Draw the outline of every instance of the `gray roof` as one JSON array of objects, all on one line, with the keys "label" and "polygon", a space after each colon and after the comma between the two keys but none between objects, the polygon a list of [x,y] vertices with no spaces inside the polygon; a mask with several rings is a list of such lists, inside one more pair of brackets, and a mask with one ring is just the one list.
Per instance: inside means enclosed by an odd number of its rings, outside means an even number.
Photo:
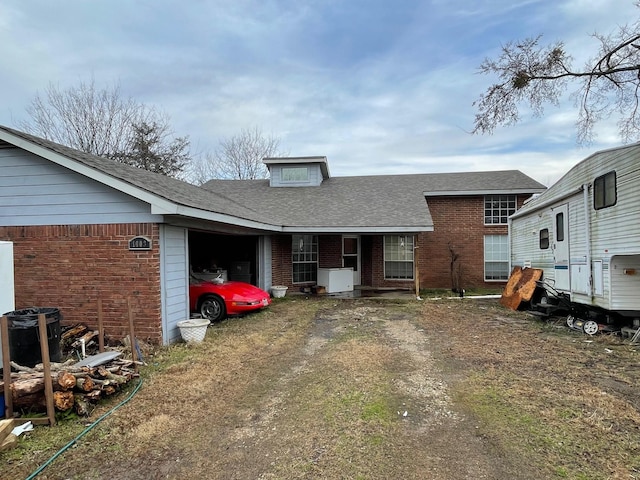
[{"label": "gray roof", "polygon": [[[493,193],[540,193],[545,187],[517,170],[490,172],[438,173],[431,174],[336,177],[326,179],[318,187],[269,187],[269,180],[212,180],[201,188],[182,181],[86,153],[0,125],[0,139],[53,160],[57,154],[111,178],[174,204],[230,217],[229,223],[234,224],[234,218],[273,226],[276,231],[353,232],[415,232],[432,230],[433,226],[425,195],[463,195]],[[34,145],[44,149],[44,153],[37,149]]]},{"label": "gray roof", "polygon": [[204,187],[238,201],[242,199],[253,205],[257,205],[266,216],[279,218],[285,228],[319,230],[329,226],[344,230],[349,228],[358,229],[377,228],[385,230],[402,227],[419,230],[432,230],[433,224],[425,195],[477,195],[489,193],[534,193],[544,190],[544,186],[517,170],[508,171],[400,175],[333,177],[325,180],[318,187],[269,187],[269,180],[210,180]]},{"label": "gray roof", "polygon": [[[0,132],[4,131],[30,143],[41,147],[51,152],[56,153],[113,178],[131,185],[156,196],[177,204],[201,210],[220,213],[258,222],[278,224],[274,219],[266,219],[262,213],[258,212],[243,202],[239,203],[212,192],[177,179],[131,166],[109,159],[90,154],[47,140],[0,125]],[[23,148],[29,150],[27,145],[17,145]]]}]

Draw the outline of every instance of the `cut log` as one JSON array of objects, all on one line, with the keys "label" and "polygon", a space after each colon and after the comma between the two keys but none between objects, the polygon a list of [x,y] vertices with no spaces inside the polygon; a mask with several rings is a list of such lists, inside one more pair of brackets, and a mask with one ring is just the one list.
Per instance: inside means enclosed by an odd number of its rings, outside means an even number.
[{"label": "cut log", "polygon": [[90,412],[89,403],[87,402],[82,394],[75,394],[74,397],[74,408],[76,413],[80,416],[85,416],[83,417],[89,416]]},{"label": "cut log", "polygon": [[88,401],[93,402],[97,402],[102,396],[102,391],[99,389],[95,389],[91,391],[84,395],[84,398]]},{"label": "cut log", "polygon": [[104,394],[106,395],[110,395],[114,394],[117,390],[117,388],[115,385],[111,384],[103,384],[101,389]]},{"label": "cut log", "polygon": [[59,391],[53,393],[54,399],[54,405],[57,410],[62,411],[66,411],[72,408],[74,404],[74,393],[71,391]]},{"label": "cut log", "polygon": [[88,376],[84,377],[82,377],[75,379],[75,385],[77,389],[83,392],[89,392],[94,389],[96,385],[92,378]]},{"label": "cut log", "polygon": [[13,401],[14,411],[21,409],[28,410],[31,412],[40,412],[46,409],[46,401],[43,389],[40,392],[19,397],[14,397]]},{"label": "cut log", "polygon": [[[98,367],[98,373],[101,378],[105,379],[110,380],[118,384],[123,384],[127,383],[129,379],[125,376],[112,373],[108,368]],[[116,370],[117,371],[120,369]]]},{"label": "cut log", "polygon": [[72,348],[80,348],[83,340],[86,348],[90,341],[97,337],[99,332],[97,331],[90,331],[86,333],[81,337],[75,340],[71,345]]},{"label": "cut log", "polygon": [[0,451],[3,451],[11,449],[16,447],[18,443],[18,437],[14,434],[10,433],[0,444]]},{"label": "cut log", "polygon": [[73,389],[76,385],[77,378],[71,373],[66,371],[59,371],[57,378],[58,385],[64,390]]},{"label": "cut log", "polygon": [[536,282],[541,279],[543,271],[541,269],[527,268],[523,269],[517,265],[512,271],[509,279],[503,291],[500,302],[504,306],[513,310],[517,310],[521,303],[531,300],[536,287]]},{"label": "cut log", "polygon": [[11,385],[12,395],[14,401],[18,398],[37,393],[44,391],[44,377],[41,375],[35,377],[20,379],[13,381]]},{"label": "cut log", "polygon": [[13,419],[2,419],[4,420],[0,420],[0,441],[4,439],[15,427],[15,423]]},{"label": "cut log", "polygon": [[65,331],[62,335],[62,340],[69,340],[67,339],[78,337],[84,334],[89,328],[85,325],[81,324],[76,324]]}]

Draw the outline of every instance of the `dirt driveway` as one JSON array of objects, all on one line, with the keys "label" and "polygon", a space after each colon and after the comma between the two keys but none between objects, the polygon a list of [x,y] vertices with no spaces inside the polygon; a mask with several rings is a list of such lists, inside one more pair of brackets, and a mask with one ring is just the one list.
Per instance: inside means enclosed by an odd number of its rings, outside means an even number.
[{"label": "dirt driveway", "polygon": [[[586,337],[559,326],[544,324],[523,313],[505,310],[494,300],[449,299],[439,300],[320,299],[299,297],[278,302],[262,313],[213,325],[202,344],[173,346],[152,358],[143,385],[135,396],[50,464],[37,478],[120,479],[461,479],[638,478],[640,470],[639,368],[637,348],[615,339]],[[3,454],[0,478],[24,478],[53,455],[66,441],[59,440],[31,457]]]}]

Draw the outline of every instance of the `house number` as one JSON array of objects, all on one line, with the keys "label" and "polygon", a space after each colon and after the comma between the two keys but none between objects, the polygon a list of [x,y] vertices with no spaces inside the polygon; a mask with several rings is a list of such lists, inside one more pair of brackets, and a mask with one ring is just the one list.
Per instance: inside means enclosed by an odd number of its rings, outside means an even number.
[{"label": "house number", "polygon": [[141,236],[137,236],[129,240],[129,250],[151,250],[152,246],[152,242],[149,238]]}]

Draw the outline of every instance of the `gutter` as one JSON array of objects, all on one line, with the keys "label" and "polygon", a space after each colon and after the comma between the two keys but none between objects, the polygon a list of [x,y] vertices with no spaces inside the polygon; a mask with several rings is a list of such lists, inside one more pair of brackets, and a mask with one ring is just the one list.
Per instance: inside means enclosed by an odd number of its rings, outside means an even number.
[{"label": "gutter", "polygon": [[570,191],[563,195],[556,197],[551,198],[545,201],[538,204],[534,204],[531,208],[524,207],[512,214],[509,218],[517,218],[544,208],[557,202],[564,200],[581,192],[585,189],[585,185],[581,185],[581,186],[575,189]]}]

